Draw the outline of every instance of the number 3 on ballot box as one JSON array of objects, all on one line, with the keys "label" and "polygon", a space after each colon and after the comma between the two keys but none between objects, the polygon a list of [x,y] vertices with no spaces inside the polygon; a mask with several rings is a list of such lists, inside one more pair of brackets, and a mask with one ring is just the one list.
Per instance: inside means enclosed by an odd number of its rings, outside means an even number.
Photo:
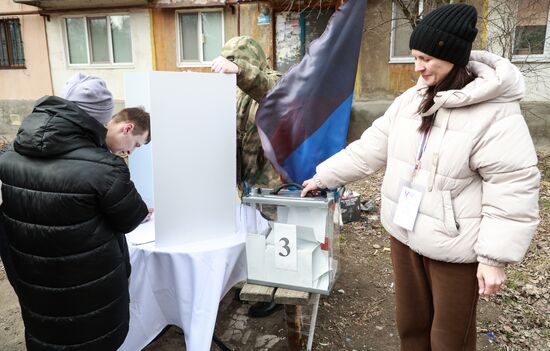
[{"label": "number 3 on ballot box", "polygon": [[279,223],[274,223],[274,230],[275,238],[274,236],[275,248],[275,267],[281,269],[295,271],[297,270],[296,237],[296,227],[295,225]]}]

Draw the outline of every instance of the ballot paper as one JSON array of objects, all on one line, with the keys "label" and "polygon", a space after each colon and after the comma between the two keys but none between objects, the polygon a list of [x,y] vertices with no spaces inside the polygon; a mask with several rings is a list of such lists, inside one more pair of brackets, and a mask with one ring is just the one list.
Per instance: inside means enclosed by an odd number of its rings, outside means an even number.
[{"label": "ballot paper", "polygon": [[127,234],[126,237],[128,242],[134,245],[139,245],[149,243],[155,241],[154,218],[154,213],[150,220],[146,222],[141,224],[133,231]]}]

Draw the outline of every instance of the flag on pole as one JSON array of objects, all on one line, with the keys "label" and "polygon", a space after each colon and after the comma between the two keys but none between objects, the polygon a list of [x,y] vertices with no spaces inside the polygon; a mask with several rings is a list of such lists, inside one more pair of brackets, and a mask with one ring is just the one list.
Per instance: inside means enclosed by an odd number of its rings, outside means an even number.
[{"label": "flag on pole", "polygon": [[256,115],[256,123],[264,151],[266,156],[285,180],[300,183],[314,175],[316,166],[329,157],[344,148],[346,140],[361,42],[367,0],[348,0],[341,8],[334,13],[321,37],[311,43],[302,61],[285,74],[262,100]]}]

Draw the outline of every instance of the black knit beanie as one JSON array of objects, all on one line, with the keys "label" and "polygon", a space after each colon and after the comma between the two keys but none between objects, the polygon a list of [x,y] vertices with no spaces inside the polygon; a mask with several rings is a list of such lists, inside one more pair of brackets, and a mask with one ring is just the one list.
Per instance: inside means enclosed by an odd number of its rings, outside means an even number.
[{"label": "black knit beanie", "polygon": [[418,50],[429,55],[455,64],[461,66],[466,66],[468,62],[473,42],[477,34],[476,24],[477,20],[477,11],[473,6],[465,4],[449,4],[436,9],[424,17],[417,25],[410,37],[409,48]]}]

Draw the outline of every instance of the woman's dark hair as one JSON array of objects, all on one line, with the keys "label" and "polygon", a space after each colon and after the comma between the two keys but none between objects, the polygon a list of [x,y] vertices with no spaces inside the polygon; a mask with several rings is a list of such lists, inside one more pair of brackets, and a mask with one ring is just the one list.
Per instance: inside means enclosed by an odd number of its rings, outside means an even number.
[{"label": "woman's dark hair", "polygon": [[[475,79],[475,76],[466,69],[466,67],[455,65],[454,66],[444,79],[436,85],[428,87],[427,91],[423,98],[418,110],[419,113],[425,113],[434,105],[434,98],[438,92],[450,90],[457,90],[461,89]],[[422,117],[422,122],[418,130],[422,133],[432,126],[435,119],[435,112],[434,114]]]}]

